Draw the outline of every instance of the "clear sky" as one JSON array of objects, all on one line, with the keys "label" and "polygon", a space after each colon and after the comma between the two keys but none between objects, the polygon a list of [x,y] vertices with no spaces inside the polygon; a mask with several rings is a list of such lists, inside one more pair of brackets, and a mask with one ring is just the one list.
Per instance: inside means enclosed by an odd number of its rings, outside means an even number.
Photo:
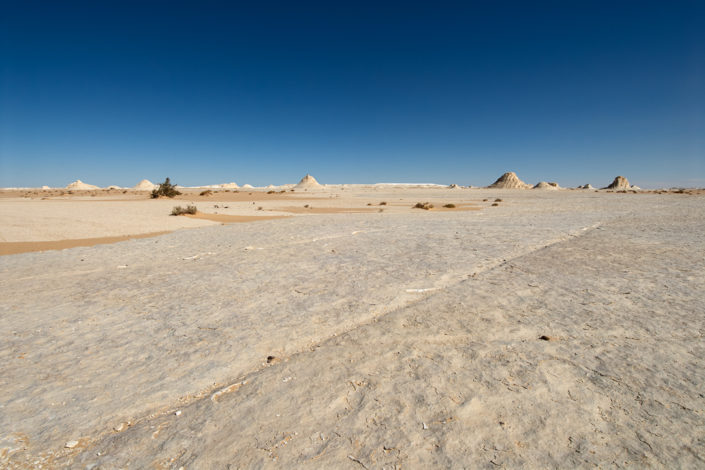
[{"label": "clear sky", "polygon": [[159,182],[167,175],[182,186],[234,181],[259,185],[295,182],[308,172],[324,183],[424,182],[487,185],[505,171],[515,170],[525,182],[556,181],[565,187],[588,183],[604,187],[619,173],[642,187],[705,186],[705,1],[414,2],[326,2],[94,1],[0,1],[0,186],[64,186],[77,178],[92,184],[132,186],[144,177]]}]

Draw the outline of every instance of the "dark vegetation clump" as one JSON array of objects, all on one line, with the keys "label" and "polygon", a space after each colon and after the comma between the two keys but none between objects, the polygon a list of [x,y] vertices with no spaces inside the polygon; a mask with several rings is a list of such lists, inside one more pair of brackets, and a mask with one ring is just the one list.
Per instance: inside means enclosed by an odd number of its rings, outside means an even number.
[{"label": "dark vegetation clump", "polygon": [[432,209],[434,207],[433,204],[432,204],[428,202],[423,202],[425,203],[418,202],[412,207],[414,208],[428,210]]},{"label": "dark vegetation clump", "polygon": [[213,194],[213,191],[211,190],[204,190],[198,195],[203,196],[209,196]]},{"label": "dark vegetation clump", "polygon": [[504,201],[500,198],[498,198],[494,200],[496,201],[494,202],[502,202]]},{"label": "dark vegetation clump", "polygon": [[445,208],[456,208],[456,205],[452,203],[448,203],[443,206]]},{"label": "dark vegetation clump", "polygon": [[184,208],[180,206],[175,206],[172,210],[171,214],[170,215],[174,216],[178,216],[188,214],[192,215],[197,213],[197,207],[193,205],[189,205],[185,208]]},{"label": "dark vegetation clump", "polygon": [[499,206],[499,203],[495,203],[497,202],[490,204],[493,206]]},{"label": "dark vegetation clump", "polygon": [[164,182],[165,183],[160,184],[157,188],[152,191],[151,196],[152,198],[167,197],[172,198],[176,196],[182,194],[176,188],[176,186],[171,184],[170,179],[167,177]]},{"label": "dark vegetation clump", "polygon": [[383,206],[387,205],[387,202],[384,201],[379,203],[380,206]]}]

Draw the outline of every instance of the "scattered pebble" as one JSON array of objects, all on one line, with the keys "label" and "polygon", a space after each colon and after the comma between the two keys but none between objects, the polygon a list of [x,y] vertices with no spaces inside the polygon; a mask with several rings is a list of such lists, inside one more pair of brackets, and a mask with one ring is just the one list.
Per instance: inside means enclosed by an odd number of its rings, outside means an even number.
[{"label": "scattered pebble", "polygon": [[68,441],[65,445],[65,448],[73,449],[74,448],[79,444],[79,441],[75,440],[70,440],[72,441]]}]

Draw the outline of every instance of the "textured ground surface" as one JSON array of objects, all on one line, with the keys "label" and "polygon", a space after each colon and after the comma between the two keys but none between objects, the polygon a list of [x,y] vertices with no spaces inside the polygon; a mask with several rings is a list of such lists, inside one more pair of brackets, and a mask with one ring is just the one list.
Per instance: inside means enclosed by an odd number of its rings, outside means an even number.
[{"label": "textured ground surface", "polygon": [[0,257],[0,391],[0,466],[103,468],[197,468],[318,467],[322,468],[533,467],[701,467],[705,466],[705,200],[700,196],[609,194],[568,192],[488,191],[477,194],[504,198],[500,206],[469,212],[433,212],[320,215],[181,231],[155,238],[59,251]]}]

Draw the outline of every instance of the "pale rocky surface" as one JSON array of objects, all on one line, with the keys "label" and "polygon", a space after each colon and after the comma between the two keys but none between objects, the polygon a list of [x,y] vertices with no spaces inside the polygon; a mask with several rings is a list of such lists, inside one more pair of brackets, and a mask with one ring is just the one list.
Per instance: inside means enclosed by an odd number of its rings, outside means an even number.
[{"label": "pale rocky surface", "polygon": [[705,206],[703,196],[646,195],[582,192],[471,190],[474,198],[504,199],[497,208],[485,204],[481,211],[344,214],[318,215],[179,231],[159,237],[107,245],[0,257],[0,338],[0,466],[72,468],[379,468],[612,467],[701,468],[705,463],[705,259]]}]

